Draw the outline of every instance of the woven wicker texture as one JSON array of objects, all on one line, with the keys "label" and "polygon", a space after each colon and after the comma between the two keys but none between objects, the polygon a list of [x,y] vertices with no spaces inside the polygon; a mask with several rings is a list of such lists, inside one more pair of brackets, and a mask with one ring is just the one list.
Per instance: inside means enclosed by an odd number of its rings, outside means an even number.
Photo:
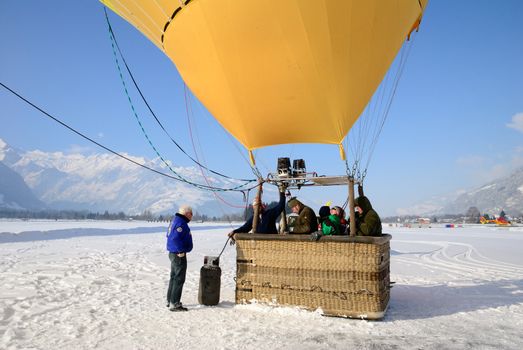
[{"label": "woven wicker texture", "polygon": [[390,235],[374,239],[367,237],[362,241],[333,239],[316,242],[309,241],[307,236],[287,238],[283,236],[271,235],[241,235],[237,240],[237,280],[236,303],[248,303],[254,301],[276,305],[291,305],[313,310],[321,308],[325,314],[338,316],[372,318],[381,318],[386,310],[390,296],[389,292],[390,278]]}]

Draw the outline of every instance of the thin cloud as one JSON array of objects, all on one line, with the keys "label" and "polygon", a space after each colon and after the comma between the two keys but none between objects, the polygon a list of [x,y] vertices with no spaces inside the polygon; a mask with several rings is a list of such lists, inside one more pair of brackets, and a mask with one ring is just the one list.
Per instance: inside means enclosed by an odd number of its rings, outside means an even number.
[{"label": "thin cloud", "polygon": [[515,114],[512,118],[512,122],[505,125],[508,127],[516,130],[523,133],[523,113],[517,113],[519,114]]},{"label": "thin cloud", "polygon": [[509,164],[505,165],[506,164],[496,164],[486,171],[483,175],[485,179],[485,181],[491,181],[508,176],[513,169],[511,168]]},{"label": "thin cloud", "polygon": [[[492,181],[508,176],[512,173],[518,169],[523,167],[523,158],[520,154],[516,153],[510,158],[507,158],[505,162],[499,163],[493,165],[488,168],[486,168],[481,177],[486,181]],[[518,152],[517,147],[514,152]]]},{"label": "thin cloud", "polygon": [[511,154],[511,156],[494,156],[489,158],[477,155],[464,156],[456,159],[455,164],[467,173],[471,184],[478,185],[484,183],[493,181],[508,176],[517,169],[523,167],[523,148],[519,146],[512,149],[512,152],[507,152],[507,154]]}]

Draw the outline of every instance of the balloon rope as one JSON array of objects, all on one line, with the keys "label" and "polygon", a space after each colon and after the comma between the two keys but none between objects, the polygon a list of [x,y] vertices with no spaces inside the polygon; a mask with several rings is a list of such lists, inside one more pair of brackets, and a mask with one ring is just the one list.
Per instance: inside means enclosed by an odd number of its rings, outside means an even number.
[{"label": "balloon rope", "polygon": [[[56,117],[47,112],[30,101],[10,88],[4,84],[0,82],[0,86],[1,86],[26,103],[46,116],[61,125],[68,129],[79,136],[101,148],[125,160],[138,166],[162,176],[167,177],[173,180],[182,181],[182,180],[169,174],[163,173],[155,169],[149,167],[121,154],[106,146],[96,141],[70,126]],[[250,190],[258,185],[256,184],[255,186],[245,190]]]},{"label": "balloon rope", "polygon": [[[177,178],[179,180],[195,187],[202,189],[214,191],[233,191],[238,190],[242,187],[246,185],[255,181],[256,180],[252,180],[247,181],[243,184],[230,188],[220,188],[212,186],[195,183],[186,179],[175,171],[159,152],[149,137],[137,113],[131,98],[128,91],[127,86],[124,79],[117,55],[115,45],[115,39],[111,28],[109,23],[109,30],[111,42],[112,47],[115,60],[123,86],[126,95],[131,106],[132,111],[135,118],[139,125],[141,130],[149,144],[160,159],[166,166]],[[107,18],[107,12],[106,15]]]},{"label": "balloon rope", "polygon": [[109,30],[112,42],[114,42],[126,69],[134,85],[151,114],[160,127],[169,138],[177,147],[184,154],[190,159],[197,164],[203,167],[212,173],[219,176],[230,179],[234,180],[245,181],[251,181],[253,182],[257,180],[251,179],[236,179],[226,175],[220,173],[206,167],[198,163],[198,161],[192,158],[171,136],[167,131],[154,112],[150,106],[147,100],[143,94],[136,81],[125,59],[116,39],[115,35],[109,20],[106,9],[104,8],[106,20],[108,25]]},{"label": "balloon rope", "polygon": [[[210,186],[210,183],[203,169],[203,166],[200,166],[200,161],[194,140],[194,136],[192,131],[191,122],[193,115],[190,101],[190,97],[188,95],[188,90],[186,84],[184,84],[184,97],[185,107],[187,118],[189,133],[195,156],[198,161],[200,172],[206,183]],[[247,209],[248,203],[242,206],[235,205],[227,202],[215,192],[212,194],[221,202],[231,207],[238,208]],[[226,215],[220,203],[220,208],[225,217]],[[232,222],[229,222],[231,225],[232,227]]]},{"label": "balloon rope", "polygon": [[227,246],[227,244],[231,238],[232,237],[228,237],[228,239],[227,239],[223,248],[218,256],[219,259]]}]

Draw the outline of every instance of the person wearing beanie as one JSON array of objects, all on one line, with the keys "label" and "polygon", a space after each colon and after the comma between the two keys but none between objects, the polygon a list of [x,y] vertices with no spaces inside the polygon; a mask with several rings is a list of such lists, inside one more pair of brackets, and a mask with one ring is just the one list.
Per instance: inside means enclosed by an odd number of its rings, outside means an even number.
[{"label": "person wearing beanie", "polygon": [[289,200],[288,205],[291,208],[292,212],[298,214],[298,217],[295,222],[293,226],[290,227],[290,233],[295,234],[309,234],[317,230],[318,226],[317,218],[315,213],[310,207],[306,206],[297,199],[293,198]]},{"label": "person wearing beanie", "polygon": [[319,223],[320,227],[322,223],[326,218],[328,218],[330,214],[330,210],[329,206],[325,205],[326,206],[322,206],[319,210]]},{"label": "person wearing beanie", "polygon": [[380,218],[376,211],[373,209],[371,204],[369,200],[366,196],[361,196],[356,199],[354,203],[356,212],[356,235],[365,236],[381,236],[382,232],[382,226]]}]

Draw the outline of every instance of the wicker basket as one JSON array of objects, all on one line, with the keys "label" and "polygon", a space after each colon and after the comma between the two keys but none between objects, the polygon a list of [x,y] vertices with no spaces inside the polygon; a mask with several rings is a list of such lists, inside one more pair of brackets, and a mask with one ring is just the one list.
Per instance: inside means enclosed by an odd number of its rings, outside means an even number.
[{"label": "wicker basket", "polygon": [[387,308],[390,294],[390,235],[385,234],[380,237],[364,237],[330,236],[323,237],[317,242],[309,240],[310,235],[236,234],[237,262],[236,303],[249,303],[253,301],[275,305],[299,306],[311,310],[321,309],[325,315],[372,319],[382,319]]}]

